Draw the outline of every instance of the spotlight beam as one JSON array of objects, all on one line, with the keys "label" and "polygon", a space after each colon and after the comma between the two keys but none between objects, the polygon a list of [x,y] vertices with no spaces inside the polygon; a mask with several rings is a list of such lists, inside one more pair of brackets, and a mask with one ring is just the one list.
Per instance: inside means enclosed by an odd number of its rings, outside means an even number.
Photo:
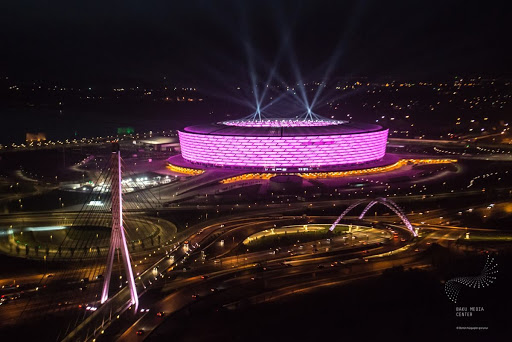
[{"label": "spotlight beam", "polygon": [[277,68],[278,65],[285,49],[288,45],[288,43],[290,40],[291,33],[291,29],[287,29],[285,33],[283,33],[281,37],[282,43],[281,43],[278,51],[267,78],[264,89],[260,98],[259,104],[261,108],[262,101],[263,102],[268,90],[268,86],[269,84],[274,78],[276,74]]},{"label": "spotlight beam", "polygon": [[[236,95],[230,94],[226,92],[219,92],[219,89],[231,89],[239,80],[235,78],[220,72],[219,69],[212,65],[208,66],[203,64],[203,69],[211,78],[217,82],[219,86],[214,86],[213,89],[209,89],[208,93],[216,98],[225,99],[250,108],[255,112],[256,108],[253,100],[250,98],[254,95],[246,92],[236,92]],[[229,61],[230,65],[241,73],[246,72],[247,68],[236,61],[232,59],[230,61],[230,56],[221,55],[212,51],[211,59],[215,60]],[[243,88],[244,91],[247,88]]]},{"label": "spotlight beam", "polygon": [[291,50],[289,51],[290,57],[290,62],[297,81],[297,85],[299,89],[304,103],[307,109],[311,108],[310,107],[307,97],[307,95],[304,87],[304,83],[300,69],[297,62],[295,54]]},{"label": "spotlight beam", "polygon": [[341,56],[342,48],[341,49],[342,42],[340,41],[337,45],[334,52],[331,56],[327,65],[327,67],[322,78],[322,80],[316,91],[312,101],[311,104],[311,108],[314,108],[320,95],[325,87],[327,81],[336,65],[339,58]]},{"label": "spotlight beam", "polygon": [[[325,85],[327,81],[335,67],[341,57],[343,51],[344,51],[343,47],[348,39],[348,37],[354,30],[356,25],[360,24],[360,18],[362,12],[366,6],[366,1],[358,1],[354,6],[353,14],[349,16],[350,20],[348,21],[346,27],[337,43],[333,53],[330,58],[326,69],[322,78],[321,85]],[[320,94],[323,90],[323,86],[319,86],[314,96],[312,101],[311,108],[315,107]]]},{"label": "spotlight beam", "polygon": [[285,91],[278,96],[269,103],[262,107],[262,111],[267,109],[270,106],[280,101],[284,98],[289,97],[295,98],[299,103],[300,107],[304,108],[304,107],[308,106],[306,104],[300,96],[295,93],[295,87],[293,87],[289,86],[287,82],[280,78],[279,77],[279,82],[285,87],[291,89]]},{"label": "spotlight beam", "polygon": [[249,76],[256,106],[256,114],[258,119],[261,120],[261,113],[259,103],[259,99],[257,83],[256,70],[255,72],[254,61],[253,52],[252,48],[249,43],[244,43],[247,60]]}]

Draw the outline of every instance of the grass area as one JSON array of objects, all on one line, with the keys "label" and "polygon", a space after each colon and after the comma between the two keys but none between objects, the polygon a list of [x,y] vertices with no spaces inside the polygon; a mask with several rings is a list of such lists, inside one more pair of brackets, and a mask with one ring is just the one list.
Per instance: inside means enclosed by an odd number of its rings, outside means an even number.
[{"label": "grass area", "polygon": [[507,235],[501,234],[503,235],[485,234],[471,233],[469,237],[469,239],[462,239],[465,241],[512,241],[512,235]]},{"label": "grass area", "polygon": [[27,245],[32,246],[34,246],[38,244],[35,239],[32,232],[23,232],[19,233],[15,233],[13,234],[14,240],[18,245],[23,246]]},{"label": "grass area", "polygon": [[290,226],[274,229],[274,233],[270,230],[254,234],[244,241],[245,248],[249,249],[251,251],[255,251],[269,249],[279,246],[289,246],[298,243],[305,243],[330,238],[347,234],[349,229],[348,225],[337,225],[335,229],[331,232],[329,229],[330,225],[317,225],[313,224],[308,226],[308,230],[306,232],[303,225]]},{"label": "grass area", "polygon": [[20,195],[33,192],[35,191],[35,188],[33,183],[25,182],[17,182],[13,181],[12,183],[10,182],[4,182],[0,183],[0,194],[2,194],[2,196],[9,196],[18,194]]},{"label": "grass area", "polygon": [[[110,231],[104,227],[77,227],[69,229],[69,233],[63,230],[50,231],[44,232],[37,232],[29,231],[15,232],[13,235],[14,240],[18,245],[23,246],[27,245],[31,247],[40,246],[58,246],[65,237],[69,241],[74,241],[78,240],[91,241],[95,239],[99,241],[107,242],[110,236]],[[50,239],[50,235],[53,235],[53,239]]]}]

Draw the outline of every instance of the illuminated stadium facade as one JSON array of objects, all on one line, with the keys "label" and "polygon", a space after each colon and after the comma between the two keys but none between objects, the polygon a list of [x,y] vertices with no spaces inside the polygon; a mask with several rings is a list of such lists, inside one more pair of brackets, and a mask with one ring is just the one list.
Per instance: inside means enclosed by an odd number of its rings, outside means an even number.
[{"label": "illuminated stadium facade", "polygon": [[276,171],[296,170],[301,171],[327,169],[352,165],[369,164],[380,161],[385,155],[388,134],[388,130],[378,125],[325,119],[321,118],[309,120],[287,119],[233,120],[206,125],[190,126],[178,132],[183,159],[189,163],[212,167],[272,169]]}]

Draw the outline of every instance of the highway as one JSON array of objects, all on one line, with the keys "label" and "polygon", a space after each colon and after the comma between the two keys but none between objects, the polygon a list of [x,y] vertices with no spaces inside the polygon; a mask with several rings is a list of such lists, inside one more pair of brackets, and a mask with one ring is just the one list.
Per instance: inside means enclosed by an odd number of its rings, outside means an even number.
[{"label": "highway", "polygon": [[[162,292],[177,291],[181,283],[185,287],[194,289],[195,284],[210,284],[209,281],[222,281],[212,284],[220,288],[224,285],[222,276],[231,278],[239,272],[248,272],[249,283],[260,282],[258,278],[251,280],[262,266],[267,268],[269,275],[260,279],[268,285],[282,280],[281,286],[286,289],[286,279],[293,279],[298,283],[311,283],[311,288],[350,280],[334,275],[330,278],[313,280],[306,277],[309,262],[318,274],[326,272],[315,268],[322,264],[329,270],[331,263],[350,259],[356,256],[367,269],[378,258],[395,258],[392,252],[410,244],[409,236],[403,235],[405,240],[385,251],[383,246],[370,246],[372,242],[386,244],[386,238],[375,236],[363,249],[353,252],[360,254],[351,255],[348,251],[352,246],[347,246],[339,241],[318,241],[314,249],[311,242],[300,244],[274,254],[268,251],[233,254],[233,252],[247,236],[264,229],[296,223],[303,224],[303,216],[278,216],[271,213],[302,212],[301,208],[284,204],[258,205],[249,212],[240,212],[233,215],[219,217],[197,224],[176,237],[172,243],[167,242],[154,250],[150,257],[136,252],[133,258],[136,265],[137,285],[140,293],[153,288],[159,288],[163,282]],[[461,238],[466,230],[460,227],[440,224],[438,217],[442,216],[448,219],[457,217],[457,211],[463,208],[449,210],[435,209],[421,213],[417,212],[409,215],[414,224],[420,227],[424,234],[420,240],[412,243],[418,244],[417,248],[405,250],[408,254],[419,255],[434,242],[447,246],[450,242]],[[92,340],[93,335],[100,339],[101,331],[105,330],[105,336],[130,336],[110,332],[108,319],[124,312],[128,298],[126,289],[124,288],[103,306],[93,313],[87,313],[83,326],[90,328],[84,339]],[[302,208],[307,208],[312,205],[317,209],[341,206],[354,200],[347,199],[301,203]],[[192,300],[192,293],[183,294],[182,306],[177,304],[164,310],[167,317],[197,300]],[[371,216],[366,222],[386,222],[391,225],[396,224],[398,219],[394,216]],[[159,301],[146,303],[150,309],[138,323],[143,325],[160,306]],[[53,298],[60,302],[74,303],[68,310],[76,311],[76,302],[70,301],[70,292],[63,291]],[[306,223],[334,222],[335,216],[308,216]],[[8,310],[0,310],[12,319],[22,311],[21,305],[13,306]],[[143,336],[150,336],[150,332],[158,327],[136,325],[127,327],[131,332],[141,329],[148,330]],[[32,284],[42,274],[32,274],[16,280],[21,283]],[[422,201],[430,199],[424,195],[397,196],[397,198]],[[192,254],[185,252],[180,244],[187,240],[192,248]],[[440,194],[435,198],[455,198],[461,194],[447,193]],[[174,281],[168,276],[174,277],[184,267],[190,267],[192,271],[182,272]],[[57,271],[54,279],[47,279],[49,285],[61,277]],[[200,206],[201,210],[219,208],[214,205]],[[2,284],[10,284],[15,279],[3,279]],[[284,291],[280,296],[287,292],[277,287],[271,290],[275,292]],[[83,267],[84,272],[93,272],[91,268]],[[153,267],[158,267],[158,275],[153,274]],[[480,190],[472,189],[468,192],[477,194]],[[255,299],[264,294],[252,293]],[[220,249],[220,240],[224,240],[224,247]],[[140,301],[145,305],[145,298],[143,294]],[[91,279],[101,273],[91,273]],[[161,210],[175,211],[176,207]],[[271,270],[272,263],[276,263],[275,270]],[[207,282],[200,275],[208,275]],[[200,253],[202,249],[205,254],[204,260]],[[298,278],[292,278],[295,271]],[[197,290],[210,290],[214,287]],[[172,267],[171,273],[165,272]],[[366,276],[362,270],[361,277]],[[428,267],[421,263],[420,267]],[[173,255],[174,261],[168,255]],[[163,321],[158,317],[157,322]],[[51,215],[63,214],[59,212]]]},{"label": "highway", "polygon": [[[217,264],[222,266],[223,270],[210,271],[211,266],[206,263],[199,267],[182,283],[177,280],[173,281],[170,286],[165,287],[163,292],[173,292],[157,303],[144,303],[151,310],[144,314],[118,337],[118,341],[139,341],[160,325],[164,318],[154,315],[162,311],[168,316],[178,311],[202,298],[219,293],[233,293],[227,289],[241,289],[252,283],[265,283],[264,292],[282,291],[292,284],[296,287],[290,293],[294,293],[303,281],[311,281],[311,275],[314,274],[314,286],[325,286],[321,283],[338,284],[336,279],[342,277],[344,281],[349,281],[353,276],[357,279],[360,274],[355,274],[354,269],[359,271],[363,274],[369,270],[376,276],[389,267],[405,264],[403,260],[413,260],[417,266],[426,267],[426,263],[417,264],[421,254],[418,248],[406,248],[408,243],[404,242],[391,247],[378,245],[360,250],[343,254],[343,248],[338,249],[334,248],[327,250],[323,253],[314,253],[312,250],[294,255],[287,251],[282,255],[273,256],[271,260],[257,262],[258,256],[251,253],[244,255],[243,260],[233,257],[215,258]],[[248,297],[248,293],[239,293],[240,298]],[[144,335],[140,336],[134,333],[143,329]],[[402,253],[391,253],[397,249],[402,249]],[[368,245],[378,242],[369,240]],[[206,279],[199,276],[198,272],[202,274]],[[190,264],[194,266],[194,261],[190,260]],[[230,298],[231,302],[238,298]],[[113,338],[109,333],[108,338]],[[405,232],[402,236],[407,237]],[[423,249],[429,247],[425,245]]]},{"label": "highway", "polygon": [[[293,248],[273,254],[269,251],[262,251],[237,255],[230,254],[246,237],[258,231],[272,227],[276,224],[282,225],[307,222],[314,223],[318,221],[329,222],[334,221],[335,217],[308,217],[305,222],[301,216],[258,216],[256,211],[248,215],[244,213],[237,214],[227,217],[221,217],[193,227],[184,235],[178,236],[175,241],[183,241],[188,240],[190,246],[202,246],[198,249],[205,250],[206,260],[202,260],[198,250],[190,257],[181,248],[177,249],[172,253],[175,261],[180,262],[179,267],[190,267],[195,270],[185,275],[192,277],[198,277],[197,272],[208,274],[225,268],[234,273],[241,267],[245,268],[257,263],[266,264],[274,260],[291,264],[300,263],[301,258],[310,258],[314,263],[325,262],[330,263],[330,256],[326,254],[325,259],[320,259],[319,253],[314,253],[310,243],[305,243],[303,248],[298,245]],[[157,253],[153,254],[148,260],[134,258],[136,274],[139,273],[137,281],[140,293],[161,281],[161,277],[155,278],[151,271],[156,266],[162,273],[173,265],[167,255],[173,248],[173,244],[168,244]],[[461,236],[463,232],[460,228],[456,229],[440,226],[441,230],[425,237],[423,241],[438,241],[443,244]],[[332,242],[320,241],[315,248],[322,253],[336,255],[335,259],[348,248],[342,244],[336,245],[336,241]],[[417,213],[410,216],[418,220],[435,220],[443,210],[432,210],[422,215]],[[114,297],[109,307],[116,307],[121,308],[128,298],[124,289]],[[393,223],[397,218],[393,216],[379,216],[376,221]],[[56,298],[63,302],[71,302],[69,293],[64,291]],[[18,305],[10,310],[1,310],[6,313],[12,310],[11,318],[20,312],[22,306]],[[30,275],[19,283],[34,282],[40,275]],[[332,201],[314,204],[318,207],[331,206]],[[91,316],[100,317],[103,325],[103,317],[100,309]],[[61,277],[57,274],[55,278],[45,279],[49,286],[56,279]],[[91,273],[91,280],[102,270]],[[92,268],[85,267],[83,272],[92,272]],[[219,248],[220,240],[224,240],[224,248]],[[375,242],[385,242],[383,238],[376,238]],[[188,259],[189,263],[181,264],[182,259]],[[88,323],[97,327],[102,325]],[[427,229],[436,229],[429,225]],[[5,284],[12,280],[4,280]],[[137,270],[147,270],[146,273]],[[376,218],[371,217],[370,222]]]},{"label": "highway", "polygon": [[[311,250],[299,252],[297,250],[287,251],[288,255],[269,257],[270,253],[266,253],[263,263],[258,253],[248,253],[242,257],[238,256],[230,256],[225,252],[212,257],[217,264],[222,266],[224,270],[211,271],[208,261],[189,274],[185,281],[175,280],[161,292],[172,292],[160,301],[144,303],[151,310],[141,315],[136,322],[119,334],[108,334],[109,338],[116,337],[118,341],[139,341],[147,338],[151,341],[151,334],[165,319],[155,315],[162,310],[167,318],[177,312],[198,301],[224,293],[234,293],[233,297],[224,295],[218,303],[213,299],[213,306],[228,302],[233,303],[242,298],[251,298],[251,302],[267,301],[295,293],[378,275],[385,269],[398,265],[423,268],[430,267],[430,259],[425,253],[434,242],[444,246],[463,237],[465,232],[474,230],[459,227],[430,225],[425,227],[422,237],[412,242],[406,236],[400,238],[401,244],[385,251],[383,246],[343,255],[338,253],[343,249],[337,250],[333,248],[330,255],[322,255]],[[237,233],[244,230],[233,227],[233,231],[226,231],[218,236],[218,240],[223,239],[228,242],[230,237],[234,237],[233,248],[241,238]],[[426,214],[413,216],[420,220],[436,219],[440,213],[451,216],[446,210],[434,210]],[[254,289],[248,284],[264,283],[253,292],[240,292],[237,298],[235,289]],[[213,241],[204,248],[212,253],[219,249],[211,248],[219,241]],[[397,220],[390,217],[379,217],[378,220]],[[248,228],[242,235],[246,236],[254,229]],[[190,258],[189,263],[192,267],[197,260]],[[144,331],[143,336],[135,333],[140,330]],[[199,274],[207,277],[202,279]],[[316,279],[311,279],[313,273]],[[454,210],[451,215],[456,215]],[[261,272],[262,267],[266,270]]]},{"label": "highway", "polygon": [[[341,281],[351,281],[364,277],[380,275],[384,270],[396,265],[415,266],[428,266],[427,262],[418,262],[419,254],[408,255],[401,257],[394,256],[392,260],[381,260],[373,262],[369,262],[356,258],[344,259],[339,256],[309,258],[285,265],[276,262],[266,263],[266,271],[261,271],[256,267],[251,268],[251,272],[244,274],[241,270],[231,271],[239,273],[236,277],[222,273],[218,274],[212,273],[205,281],[199,277],[196,282],[183,287],[151,306],[151,310],[138,320],[116,340],[120,341],[141,341],[162,323],[162,317],[155,316],[157,312],[164,312],[167,317],[198,300],[203,300],[208,297],[223,294],[222,299],[217,305],[223,302],[233,303],[242,299],[255,298],[254,302],[270,300],[320,286],[329,286],[337,284]],[[135,333],[141,329],[146,333],[141,337]]]}]

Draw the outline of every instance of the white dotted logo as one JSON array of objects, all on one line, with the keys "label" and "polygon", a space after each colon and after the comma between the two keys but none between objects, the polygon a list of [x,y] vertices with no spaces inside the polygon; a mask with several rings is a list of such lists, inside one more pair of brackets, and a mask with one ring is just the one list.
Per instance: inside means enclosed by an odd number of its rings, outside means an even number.
[{"label": "white dotted logo", "polygon": [[480,275],[471,277],[459,277],[451,279],[445,283],[445,292],[449,299],[455,303],[457,302],[458,296],[463,285],[472,288],[482,288],[490,286],[496,279],[495,273],[496,275],[498,272],[497,268],[498,264],[494,260],[494,258],[488,255],[486,262],[484,266]]}]

